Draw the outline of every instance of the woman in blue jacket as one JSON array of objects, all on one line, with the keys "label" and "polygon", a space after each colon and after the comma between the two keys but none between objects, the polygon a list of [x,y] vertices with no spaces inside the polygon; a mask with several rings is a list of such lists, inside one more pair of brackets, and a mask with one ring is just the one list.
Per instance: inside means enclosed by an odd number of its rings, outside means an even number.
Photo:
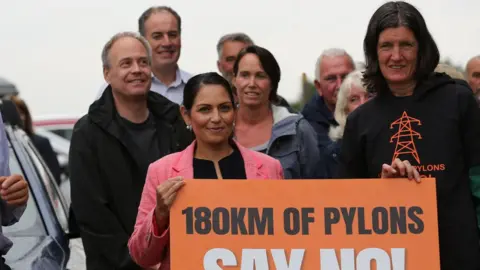
[{"label": "woman in blue jacket", "polygon": [[234,77],[232,81],[236,89],[236,93],[239,105],[237,115],[235,129],[235,136],[238,142],[246,147],[266,154],[279,160],[284,170],[285,179],[310,179],[321,178],[319,167],[320,157],[314,130],[302,115],[289,112],[285,107],[278,106],[277,91],[281,73],[279,65],[273,55],[267,49],[253,45],[244,49],[240,52],[234,65]]}]

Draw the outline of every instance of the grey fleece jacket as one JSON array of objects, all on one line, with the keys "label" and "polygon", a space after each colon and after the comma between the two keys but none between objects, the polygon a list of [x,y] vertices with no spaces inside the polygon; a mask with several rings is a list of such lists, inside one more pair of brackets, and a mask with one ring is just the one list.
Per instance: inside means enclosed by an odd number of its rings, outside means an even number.
[{"label": "grey fleece jacket", "polygon": [[290,113],[286,108],[278,106],[272,105],[272,109],[274,121],[272,129],[272,134],[267,146],[266,154],[279,160],[283,168],[285,179],[312,179],[321,178],[319,169],[320,156],[315,132],[306,119],[302,115]]}]

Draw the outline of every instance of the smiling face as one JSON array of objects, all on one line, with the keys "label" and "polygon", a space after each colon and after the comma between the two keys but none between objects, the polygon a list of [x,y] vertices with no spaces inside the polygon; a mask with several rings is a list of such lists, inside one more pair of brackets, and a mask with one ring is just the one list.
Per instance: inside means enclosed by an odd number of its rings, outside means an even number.
[{"label": "smiling face", "polygon": [[155,69],[160,69],[167,67],[176,66],[178,60],[180,56],[181,42],[181,38],[177,20],[174,15],[167,11],[159,11],[152,14],[145,22],[145,36],[152,48],[153,65]]},{"label": "smiling face", "polygon": [[113,43],[108,55],[108,60],[109,66],[104,68],[104,75],[105,79],[111,86],[114,91],[125,97],[143,97],[148,93],[151,82],[151,70],[148,58],[147,50],[140,41],[132,37],[122,37]]},{"label": "smiling face", "polygon": [[409,28],[403,27],[388,28],[380,33],[377,48],[377,52],[380,69],[383,76],[390,87],[395,86],[409,85],[413,83],[417,64],[418,44],[413,32]]},{"label": "smiling face", "polygon": [[183,117],[187,125],[191,125],[196,138],[199,144],[214,145],[219,145],[227,142],[233,130],[233,124],[235,117],[235,110],[231,99],[226,89],[221,85],[212,84],[202,85],[194,99],[192,107],[188,112],[184,106],[181,107]]},{"label": "smiling face", "polygon": [[269,98],[271,90],[271,80],[263,68],[259,59],[258,56],[252,53],[246,53],[238,63],[238,70],[237,74],[234,78],[233,82],[237,90],[238,101],[241,106],[246,106],[257,107],[269,104]]}]

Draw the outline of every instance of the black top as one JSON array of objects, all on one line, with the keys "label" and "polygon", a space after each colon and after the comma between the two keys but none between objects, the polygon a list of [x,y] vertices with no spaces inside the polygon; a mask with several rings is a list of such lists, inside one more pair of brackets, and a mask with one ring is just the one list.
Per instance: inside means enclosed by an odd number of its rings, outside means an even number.
[{"label": "black top", "polygon": [[151,113],[150,113],[146,121],[142,123],[135,123],[128,120],[120,116],[118,116],[122,124],[126,129],[131,140],[133,141],[141,155],[145,157],[148,163],[152,163],[159,158],[159,153],[158,140],[156,134],[156,128],[154,119]]},{"label": "black top", "polygon": [[412,96],[404,97],[395,97],[390,92],[380,93],[376,97],[359,107],[348,116],[339,161],[338,178],[376,178],[380,176],[383,163],[391,164],[394,159],[408,160],[423,176],[436,178],[441,270],[480,270],[480,259],[479,238],[475,213],[470,186],[469,169],[480,165],[480,112],[471,90],[463,82],[455,81],[447,76],[436,74],[425,80],[416,87]]},{"label": "black top", "polygon": [[[246,179],[246,175],[244,161],[242,156],[239,150],[233,143],[232,146],[234,151],[228,156],[224,158],[219,161],[219,165],[223,180],[224,179]],[[193,160],[194,178],[197,179],[217,179],[217,175],[213,161],[194,158]]]}]

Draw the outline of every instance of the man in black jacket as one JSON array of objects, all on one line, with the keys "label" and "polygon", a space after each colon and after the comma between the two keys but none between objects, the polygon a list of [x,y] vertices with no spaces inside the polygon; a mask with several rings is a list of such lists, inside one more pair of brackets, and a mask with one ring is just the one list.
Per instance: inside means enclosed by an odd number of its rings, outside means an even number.
[{"label": "man in black jacket", "polygon": [[151,50],[147,40],[134,33],[126,32],[115,35],[105,46],[102,53],[104,76],[109,85],[101,97],[90,106],[88,114],[81,118],[75,125],[70,150],[71,192],[72,206],[80,231],[86,255],[87,270],[140,269],[132,260],[128,251],[127,242],[134,228],[139,203],[145,180],[147,170],[150,163],[168,154],[184,149],[192,140],[192,134],[187,129],[179,113],[179,106],[153,91],[149,91],[151,84]]}]

